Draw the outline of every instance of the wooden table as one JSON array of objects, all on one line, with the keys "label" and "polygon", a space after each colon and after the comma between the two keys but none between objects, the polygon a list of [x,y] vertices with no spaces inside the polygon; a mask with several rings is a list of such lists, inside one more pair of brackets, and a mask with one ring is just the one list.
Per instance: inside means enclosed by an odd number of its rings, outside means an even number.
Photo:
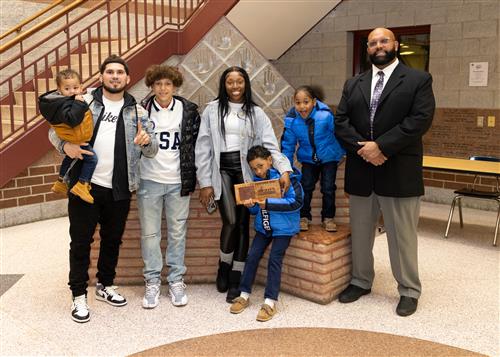
[{"label": "wooden table", "polygon": [[443,157],[427,156],[423,156],[423,168],[446,170],[466,172],[477,174],[484,174],[500,176],[500,162],[496,162],[475,160],[462,159]]}]

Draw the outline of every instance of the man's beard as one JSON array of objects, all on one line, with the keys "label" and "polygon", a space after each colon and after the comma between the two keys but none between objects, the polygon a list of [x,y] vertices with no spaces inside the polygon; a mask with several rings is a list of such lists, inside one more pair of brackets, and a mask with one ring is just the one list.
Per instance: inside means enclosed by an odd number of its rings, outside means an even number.
[{"label": "man's beard", "polygon": [[110,93],[114,94],[124,92],[126,85],[125,85],[121,87],[110,87],[103,83],[102,85],[105,90]]},{"label": "man's beard", "polygon": [[393,61],[396,56],[396,50],[394,49],[390,51],[388,51],[382,50],[385,52],[385,56],[377,56],[377,52],[373,54],[369,55],[370,60],[372,64],[377,65],[384,65],[388,64]]}]

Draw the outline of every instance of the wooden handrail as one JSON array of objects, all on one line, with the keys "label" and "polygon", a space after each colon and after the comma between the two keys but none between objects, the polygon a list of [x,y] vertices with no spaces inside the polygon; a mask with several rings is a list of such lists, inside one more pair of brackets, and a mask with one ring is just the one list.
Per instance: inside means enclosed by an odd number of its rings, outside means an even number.
[{"label": "wooden handrail", "polygon": [[0,46],[0,54],[11,48],[33,34],[39,31],[65,15],[69,12],[78,7],[89,0],[74,0],[68,5],[59,11],[55,14],[44,20],[39,23],[25,32],[17,36],[13,39],[8,42],[4,45]]},{"label": "wooden handrail", "polygon": [[50,5],[45,8],[40,10],[36,13],[28,18],[24,20],[6,32],[0,35],[0,40],[6,37],[15,32],[18,32],[25,26],[29,23],[48,12],[49,11],[66,0],[54,0]]}]

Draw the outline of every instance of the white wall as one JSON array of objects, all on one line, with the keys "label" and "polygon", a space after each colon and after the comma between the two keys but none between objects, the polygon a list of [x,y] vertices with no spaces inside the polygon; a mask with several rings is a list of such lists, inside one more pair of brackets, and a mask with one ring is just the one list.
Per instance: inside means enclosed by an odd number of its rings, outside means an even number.
[{"label": "white wall", "polygon": [[250,42],[268,59],[276,59],[278,58],[338,4],[340,0],[256,0],[240,0],[230,12],[227,17]]}]

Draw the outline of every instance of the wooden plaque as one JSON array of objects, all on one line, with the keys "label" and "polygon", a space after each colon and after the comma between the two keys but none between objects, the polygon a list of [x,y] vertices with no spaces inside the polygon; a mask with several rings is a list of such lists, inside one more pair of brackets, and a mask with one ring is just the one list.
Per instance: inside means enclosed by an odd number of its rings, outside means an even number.
[{"label": "wooden plaque", "polygon": [[268,198],[281,198],[281,190],[280,186],[279,179],[274,179],[272,180],[267,180],[255,182],[239,184],[234,185],[235,191],[235,198],[237,204],[243,204],[243,202],[249,199],[261,200]]}]

